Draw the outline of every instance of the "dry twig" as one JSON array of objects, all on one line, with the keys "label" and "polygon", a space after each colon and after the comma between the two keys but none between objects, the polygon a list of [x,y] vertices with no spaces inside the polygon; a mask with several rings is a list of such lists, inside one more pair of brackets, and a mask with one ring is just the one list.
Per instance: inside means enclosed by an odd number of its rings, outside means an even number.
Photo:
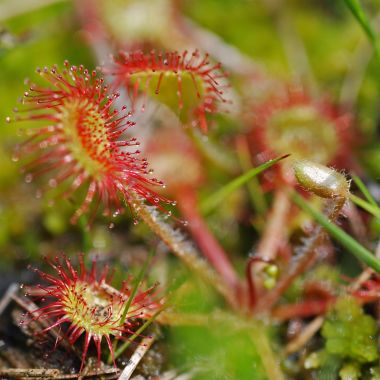
[{"label": "dry twig", "polygon": [[122,372],[119,378],[119,380],[126,380],[130,379],[137,366],[146,353],[154,342],[154,336],[150,336],[143,339],[129,360],[126,366]]}]

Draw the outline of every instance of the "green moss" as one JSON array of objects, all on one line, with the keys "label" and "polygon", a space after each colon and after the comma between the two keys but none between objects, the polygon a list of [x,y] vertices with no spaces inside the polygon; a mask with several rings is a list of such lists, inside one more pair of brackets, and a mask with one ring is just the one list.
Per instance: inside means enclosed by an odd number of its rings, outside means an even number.
[{"label": "green moss", "polygon": [[339,372],[339,375],[342,380],[358,380],[361,376],[360,366],[356,363],[348,362],[350,363],[347,363],[343,366],[342,367]]},{"label": "green moss", "polygon": [[326,348],[327,352],[341,357],[354,359],[360,363],[372,362],[379,357],[376,342],[377,327],[374,319],[368,315],[364,314],[362,309],[355,299],[349,297],[345,297],[338,300],[334,308],[328,317],[322,328],[322,334],[326,341]]}]

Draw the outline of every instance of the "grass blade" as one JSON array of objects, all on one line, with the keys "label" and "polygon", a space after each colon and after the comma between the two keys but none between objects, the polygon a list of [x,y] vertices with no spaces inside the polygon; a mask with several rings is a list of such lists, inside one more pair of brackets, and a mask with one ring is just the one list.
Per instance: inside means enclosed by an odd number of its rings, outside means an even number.
[{"label": "grass blade", "polygon": [[371,43],[378,58],[380,58],[380,51],[379,46],[376,35],[363,8],[361,4],[360,5],[360,0],[344,0],[345,3],[368,37]]},{"label": "grass blade", "polygon": [[[146,273],[149,264],[150,264],[155,252],[152,248],[143,266],[136,277],[134,281],[133,287],[131,291],[131,293],[124,307],[123,313],[120,320],[120,326],[124,324],[130,307],[132,303],[134,298],[136,295],[140,284]],[[116,339],[113,344],[113,348],[115,352],[117,347],[118,342]],[[107,360],[109,364],[112,362],[112,357],[110,353]],[[120,349],[116,350],[119,351]]]},{"label": "grass blade", "polygon": [[90,233],[89,224],[90,224],[88,220],[86,215],[81,215],[81,216],[78,220],[78,226],[80,227],[82,236],[82,250],[85,255],[85,259],[87,264],[89,263],[87,255],[90,250],[91,250],[92,246],[92,237]]},{"label": "grass blade", "polygon": [[126,302],[122,316],[120,321],[120,325],[123,325],[125,321],[130,306],[133,300],[136,295],[137,291],[142,280],[146,273],[148,267],[154,255],[155,251],[151,250],[143,266],[135,279],[132,290],[127,302]]},{"label": "grass blade", "polygon": [[[268,209],[265,198],[263,190],[260,185],[258,179],[254,177],[247,184],[247,186],[252,205],[257,212],[261,216],[265,215]],[[246,139],[241,138],[240,140],[239,138],[236,145],[237,149],[237,154],[240,164],[241,168],[245,173],[252,169],[251,153],[250,152],[248,143]]]},{"label": "grass blade", "polygon": [[162,309],[158,310],[155,314],[142,325],[132,336],[117,349],[114,356],[115,356],[115,360],[122,354],[137,337],[155,320],[164,309],[163,307]]},{"label": "grass blade", "polygon": [[374,216],[378,218],[380,218],[380,209],[376,204],[375,206],[368,202],[353,194],[350,194],[350,200],[354,203],[368,212]]},{"label": "grass blade", "polygon": [[370,204],[374,205],[373,206],[378,208],[378,206],[375,200],[365,185],[359,177],[353,174],[351,176],[354,182]]},{"label": "grass blade", "polygon": [[267,162],[257,167],[253,168],[247,172],[236,178],[211,195],[201,202],[201,208],[202,212],[206,214],[210,212],[218,206],[227,196],[259,174],[277,163],[281,160],[289,156],[290,155],[285,155],[275,159],[267,161]]},{"label": "grass blade", "polygon": [[377,204],[375,200],[365,185],[359,177],[355,175],[351,175],[352,178],[354,182],[362,193],[366,199],[366,200],[363,199],[353,194],[350,194],[350,197],[351,201],[371,214],[376,217],[380,219],[380,208]]},{"label": "grass blade", "polygon": [[380,261],[368,250],[336,225],[332,223],[321,213],[317,210],[310,206],[308,202],[303,199],[299,194],[293,192],[292,197],[293,201],[302,209],[315,219],[318,223],[326,229],[329,234],[351,253],[359,259],[380,274]]}]

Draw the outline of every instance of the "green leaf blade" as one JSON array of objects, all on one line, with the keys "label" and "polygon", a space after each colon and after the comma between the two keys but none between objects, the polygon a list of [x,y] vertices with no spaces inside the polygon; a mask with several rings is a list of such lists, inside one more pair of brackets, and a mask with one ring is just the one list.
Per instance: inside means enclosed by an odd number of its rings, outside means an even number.
[{"label": "green leaf blade", "polygon": [[329,221],[327,217],[312,207],[297,193],[293,193],[292,196],[293,201],[303,210],[311,216],[322,226],[326,229],[328,233],[352,254],[367,265],[373,269],[378,273],[380,273],[380,262],[368,249],[363,246],[335,224]]},{"label": "green leaf blade", "polygon": [[344,0],[346,5],[360,25],[366,34],[373,47],[378,59],[380,59],[380,47],[375,33],[372,27],[367,15],[362,6],[359,0]]},{"label": "green leaf blade", "polygon": [[290,155],[286,155],[270,160],[259,166],[254,168],[234,179],[228,183],[220,189],[204,200],[201,204],[201,208],[202,212],[206,214],[209,213],[217,207],[225,198],[236,190],[243,185],[249,182],[253,178],[267,169],[276,164],[281,160],[289,156]]}]

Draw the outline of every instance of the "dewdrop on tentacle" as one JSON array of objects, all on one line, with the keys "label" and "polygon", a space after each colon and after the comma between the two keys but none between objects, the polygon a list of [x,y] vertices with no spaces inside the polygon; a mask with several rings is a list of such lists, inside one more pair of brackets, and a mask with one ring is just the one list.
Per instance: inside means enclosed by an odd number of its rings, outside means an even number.
[{"label": "dewdrop on tentacle", "polygon": [[[221,111],[221,105],[228,102],[224,96],[224,91],[228,86],[226,82],[226,74],[222,71],[220,63],[212,64],[208,54],[202,54],[196,50],[191,53],[187,51],[181,52],[174,51],[170,52],[159,52],[153,50],[148,55],[140,51],[129,52],[121,52],[115,57],[113,66],[104,68],[104,72],[115,77],[114,83],[115,87],[123,86],[127,89],[133,105],[141,94],[145,100],[147,96],[165,105],[176,112],[182,123],[199,126],[202,131],[206,132],[208,128],[207,115]],[[145,102],[143,108],[145,109]]]},{"label": "dewdrop on tentacle", "polygon": [[[123,282],[120,291],[110,286],[111,276],[108,266],[98,271],[94,260],[90,269],[85,267],[83,255],[79,255],[79,264],[78,268],[73,265],[68,257],[62,255],[53,259],[45,259],[54,271],[51,275],[31,266],[27,267],[38,274],[45,284],[26,287],[27,295],[36,297],[38,308],[30,312],[31,321],[38,321],[46,323],[43,329],[35,335],[43,335],[55,328],[61,329],[70,345],[74,346],[78,341],[82,341],[82,355],[81,371],[84,366],[91,345],[95,347],[99,365],[103,349],[103,343],[108,349],[115,364],[113,338],[128,341],[136,332],[140,326],[142,320],[146,320],[152,317],[154,313],[161,309],[163,303],[155,298],[156,284],[144,290],[139,288],[133,296],[133,281],[131,277]],[[125,307],[129,301],[129,307],[126,312]]]},{"label": "dewdrop on tentacle", "polygon": [[102,205],[105,215],[110,216],[116,211],[125,210],[124,203],[131,204],[131,193],[136,194],[144,200],[161,208],[156,199],[165,203],[171,203],[154,192],[153,188],[162,186],[161,182],[149,176],[149,166],[146,160],[138,157],[140,152],[134,148],[140,144],[134,137],[126,139],[125,134],[136,124],[130,120],[131,113],[123,107],[120,112],[113,106],[120,95],[117,93],[110,93],[102,78],[98,78],[96,70],[91,72],[82,66],[72,66],[66,61],[62,70],[57,67],[38,69],[37,73],[40,78],[40,84],[29,83],[29,89],[24,93],[23,106],[19,111],[25,115],[17,119],[21,122],[39,121],[43,125],[28,132],[28,139],[18,147],[16,155],[23,158],[25,179],[28,183],[39,177],[47,177],[48,189],[59,188],[64,198],[70,198],[85,193],[71,220],[74,224],[84,213],[90,213],[93,217]]},{"label": "dewdrop on tentacle", "polygon": [[293,166],[295,176],[299,183],[307,190],[323,198],[339,198],[346,199],[349,195],[349,183],[344,175],[335,170],[314,162],[306,160],[299,160],[294,163]]}]

